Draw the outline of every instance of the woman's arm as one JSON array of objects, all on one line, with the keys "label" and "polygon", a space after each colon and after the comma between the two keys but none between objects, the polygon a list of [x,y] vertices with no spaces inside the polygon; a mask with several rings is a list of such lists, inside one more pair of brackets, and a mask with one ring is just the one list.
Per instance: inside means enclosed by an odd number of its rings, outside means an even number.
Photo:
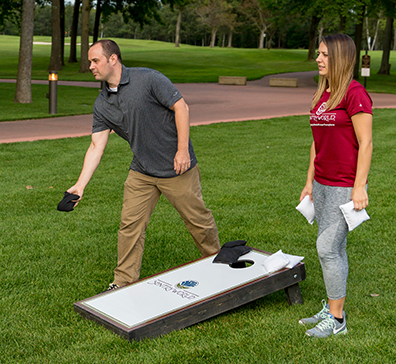
[{"label": "woman's arm", "polygon": [[359,146],[357,165],[356,176],[353,190],[352,191],[351,198],[354,203],[355,209],[359,211],[368,206],[368,196],[365,188],[370,167],[373,147],[372,142],[372,115],[367,113],[360,112],[351,117],[352,122]]},{"label": "woman's arm", "polygon": [[315,175],[314,161],[316,156],[316,152],[314,142],[312,142],[310,153],[310,159],[308,171],[306,184],[300,195],[300,201],[302,201],[305,196],[308,195],[310,196],[310,200],[313,202],[312,192],[313,188],[314,175]]}]

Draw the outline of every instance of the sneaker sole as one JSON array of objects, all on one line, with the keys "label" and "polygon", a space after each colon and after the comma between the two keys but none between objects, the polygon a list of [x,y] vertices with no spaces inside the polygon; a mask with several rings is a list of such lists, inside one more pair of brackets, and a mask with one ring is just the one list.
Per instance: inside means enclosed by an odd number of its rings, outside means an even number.
[{"label": "sneaker sole", "polygon": [[306,325],[315,325],[322,321],[323,320],[318,320],[315,322],[305,322],[301,319],[297,322],[300,324],[305,326]]},{"label": "sneaker sole", "polygon": [[305,334],[309,337],[315,338],[322,339],[332,336],[340,335],[344,335],[347,334],[347,328],[344,328],[346,329],[342,331],[337,333],[338,334],[334,334],[327,336],[316,336],[316,335],[305,332]]}]

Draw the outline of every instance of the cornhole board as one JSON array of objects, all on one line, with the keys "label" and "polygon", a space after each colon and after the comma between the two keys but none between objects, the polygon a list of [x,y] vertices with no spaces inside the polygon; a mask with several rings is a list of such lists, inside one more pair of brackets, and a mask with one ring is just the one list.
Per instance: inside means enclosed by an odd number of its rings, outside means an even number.
[{"label": "cornhole board", "polygon": [[226,264],[212,263],[215,255],[200,259],[155,275],[146,278],[116,290],[105,292],[78,302],[74,304],[75,311],[88,319],[93,320],[129,340],[141,340],[145,338],[151,338],[190,326],[250,302],[279,290],[285,290],[289,304],[303,303],[298,283],[306,278],[305,264],[301,263],[290,269],[285,268],[270,275],[266,274],[261,263],[270,253],[254,250],[240,257],[237,263],[232,266]]}]

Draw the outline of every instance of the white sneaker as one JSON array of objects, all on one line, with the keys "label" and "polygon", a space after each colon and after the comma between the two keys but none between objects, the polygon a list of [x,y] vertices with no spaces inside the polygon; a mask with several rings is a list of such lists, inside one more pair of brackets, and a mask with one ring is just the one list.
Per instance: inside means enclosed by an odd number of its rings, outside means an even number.
[{"label": "white sneaker", "polygon": [[327,318],[327,314],[329,313],[329,305],[325,303],[327,302],[324,300],[321,301],[323,306],[322,310],[313,316],[312,317],[300,319],[299,322],[300,324],[304,325],[309,324],[307,325],[312,325],[316,324],[321,321]]},{"label": "white sneaker", "polygon": [[332,335],[343,334],[347,334],[347,328],[346,323],[345,312],[343,312],[343,323],[339,323],[332,314],[328,313],[327,318],[318,323],[315,327],[311,329],[306,331],[306,335],[311,337],[322,338],[328,337]]}]

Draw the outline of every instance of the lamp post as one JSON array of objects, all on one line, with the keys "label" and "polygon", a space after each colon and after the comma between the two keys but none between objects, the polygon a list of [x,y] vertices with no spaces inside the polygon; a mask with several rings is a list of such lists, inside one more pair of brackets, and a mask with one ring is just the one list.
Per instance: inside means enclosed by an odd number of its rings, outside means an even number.
[{"label": "lamp post", "polygon": [[57,84],[58,76],[56,71],[50,71],[49,74],[49,114],[56,114],[57,112]]}]

